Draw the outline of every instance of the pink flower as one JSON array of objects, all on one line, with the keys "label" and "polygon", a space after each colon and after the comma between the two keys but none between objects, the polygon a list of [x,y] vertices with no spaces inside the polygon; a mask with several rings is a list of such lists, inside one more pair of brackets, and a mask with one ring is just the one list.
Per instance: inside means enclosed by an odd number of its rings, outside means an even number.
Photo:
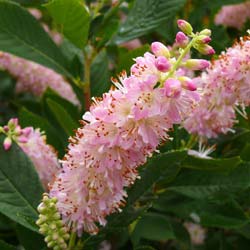
[{"label": "pink flower", "polygon": [[162,56],[158,56],[160,57],[157,57],[155,61],[155,65],[158,70],[162,72],[166,72],[169,71],[169,70],[171,66],[170,62],[168,61],[166,57]]},{"label": "pink flower", "polygon": [[56,152],[53,147],[46,143],[46,136],[41,133],[39,129],[35,129],[31,127],[27,127],[22,129],[18,123],[18,119],[13,117],[8,123],[1,131],[7,136],[3,144],[5,150],[11,149],[12,141],[15,141],[29,158],[32,162],[34,166],[37,171],[41,181],[45,189],[49,188],[47,187],[48,183],[54,179],[60,168]]},{"label": "pink flower", "polygon": [[232,130],[233,125],[237,122],[236,117],[235,110],[245,116],[245,107],[250,104],[250,48],[250,38],[246,36],[245,40],[241,39],[239,43],[236,43],[233,47],[222,53],[218,60],[215,60],[205,73],[201,77],[196,79],[197,84],[203,89],[203,94],[200,103],[194,111],[184,123],[184,127],[191,133],[206,137],[208,138],[215,137],[222,133],[227,133]]},{"label": "pink flower", "polygon": [[243,26],[247,19],[250,19],[250,2],[248,1],[243,3],[232,5],[226,5],[222,7],[215,17],[215,24],[219,25],[220,24],[229,27],[233,27],[240,30]]},{"label": "pink flower", "polygon": [[62,170],[50,187],[50,196],[58,199],[57,206],[64,222],[70,226],[73,231],[77,231],[79,236],[85,231],[89,233],[94,234],[98,232],[98,227],[106,224],[106,216],[117,211],[121,211],[121,207],[125,205],[127,195],[125,188],[131,186],[139,178],[138,169],[156,151],[159,144],[169,138],[167,131],[175,124],[179,124],[188,117],[195,107],[199,100],[199,95],[196,90],[196,86],[192,79],[187,76],[184,72],[193,72],[176,63],[179,55],[177,45],[171,51],[160,42],[155,42],[150,46],[154,54],[147,52],[143,56],[135,58],[135,63],[131,68],[131,75],[127,76],[123,71],[119,76],[119,80],[113,78],[112,81],[116,88],[113,88],[100,99],[94,98],[90,110],[83,115],[82,126],[76,132],[75,136],[70,138],[70,142],[67,153],[62,161]]},{"label": "pink flower", "polygon": [[30,92],[36,96],[41,96],[45,91],[48,87],[55,91],[61,96],[76,105],[79,105],[79,102],[72,88],[68,82],[60,75],[54,71],[41,65],[35,63],[15,56],[4,52],[0,52],[0,68],[7,71],[17,80],[16,87],[16,93]]}]

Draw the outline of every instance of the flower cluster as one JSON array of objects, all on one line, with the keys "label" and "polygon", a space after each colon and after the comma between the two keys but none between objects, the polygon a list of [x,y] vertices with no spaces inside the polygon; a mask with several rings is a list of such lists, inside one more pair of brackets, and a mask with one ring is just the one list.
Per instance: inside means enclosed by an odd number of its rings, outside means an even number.
[{"label": "flower cluster", "polygon": [[58,161],[57,155],[53,147],[47,144],[46,143],[46,136],[41,133],[39,129],[35,129],[32,127],[27,127],[22,129],[18,123],[18,118],[14,118],[9,121],[7,125],[3,127],[0,127],[0,134],[3,133],[6,135],[3,145],[5,150],[9,150],[12,144],[12,141],[15,141],[29,158],[30,158],[33,164],[37,171],[41,181],[46,190],[48,184],[56,175],[60,167]]},{"label": "flower cluster", "polygon": [[79,105],[79,102],[72,88],[68,82],[60,75],[54,71],[50,69],[38,64],[15,56],[4,52],[0,52],[0,69],[5,70],[15,78],[17,79],[16,86],[16,92],[19,93],[28,92],[33,94],[36,96],[41,96],[45,91],[48,87],[52,89],[64,98],[76,105]]},{"label": "flower cluster", "polygon": [[66,243],[69,238],[69,235],[68,230],[64,225],[60,218],[60,215],[57,210],[56,205],[57,201],[56,198],[54,198],[50,199],[46,193],[43,196],[43,200],[41,204],[39,205],[38,210],[39,214],[39,218],[36,223],[39,227],[39,232],[45,236],[45,240],[47,244],[48,247],[53,249],[54,250],[60,250],[67,249],[67,243]]},{"label": "flower cluster", "polygon": [[[64,98],[76,105],[79,105],[79,101],[76,96],[72,88],[68,82],[60,75],[54,71],[50,69],[38,64],[31,61],[20,58],[8,53],[2,52],[0,50],[0,70],[5,70],[17,80],[16,85],[16,93],[23,93],[27,92],[32,94],[36,96],[41,96],[45,92],[48,87],[52,89]],[[45,30],[57,44],[61,43],[62,39],[61,35],[55,31],[49,29],[49,28],[46,24],[42,23],[42,26]],[[29,9],[29,11],[36,19],[41,20],[42,14],[39,10],[35,9]]]},{"label": "flower cluster", "polygon": [[233,47],[222,53],[220,57],[212,63],[211,67],[199,78],[196,79],[197,84],[203,89],[203,95],[199,104],[192,114],[187,119],[184,123],[184,126],[189,133],[196,134],[202,137],[209,138],[216,137],[221,133],[226,133],[233,130],[231,129],[236,122],[236,110],[246,117],[245,110],[245,106],[250,105],[250,37],[244,37],[246,38],[241,38],[239,42],[235,43]]},{"label": "flower cluster", "polygon": [[67,153],[62,161],[63,169],[51,185],[50,196],[58,198],[57,207],[65,222],[81,235],[83,230],[93,234],[98,232],[97,223],[105,226],[107,215],[119,210],[125,204],[126,192],[123,188],[131,186],[139,176],[137,170],[139,166],[145,163],[148,157],[152,156],[161,142],[169,139],[167,132],[176,124],[181,123],[193,110],[199,98],[194,81],[189,77],[178,73],[180,68],[186,68],[199,71],[209,65],[205,60],[192,59],[182,60],[193,46],[205,54],[211,54],[212,48],[208,45],[209,37],[208,30],[195,34],[190,30],[191,25],[181,19],[178,23],[182,31],[182,36],[187,42],[185,47],[181,42],[180,53],[178,58],[172,56],[166,46],[159,42],[152,43],[151,47],[152,53],[148,52],[141,57],[135,58],[135,63],[131,68],[131,73],[128,77],[125,72],[121,73],[118,80],[113,78],[112,81],[115,87],[103,95],[103,99],[95,99],[90,111],[83,114],[82,126],[77,131],[75,136],[71,138]]},{"label": "flower cluster", "polygon": [[225,26],[227,27],[231,27],[235,28],[239,30],[242,29],[242,28],[246,21],[250,19],[250,1],[249,1],[238,4],[232,5],[226,5],[222,7],[215,17],[215,22],[218,26],[220,24]]}]

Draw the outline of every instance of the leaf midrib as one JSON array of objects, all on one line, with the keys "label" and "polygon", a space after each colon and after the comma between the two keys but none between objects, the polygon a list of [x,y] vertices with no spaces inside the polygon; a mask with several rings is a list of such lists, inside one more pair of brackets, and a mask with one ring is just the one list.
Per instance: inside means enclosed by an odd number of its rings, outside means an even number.
[{"label": "leaf midrib", "polygon": [[25,197],[21,191],[19,191],[19,189],[15,186],[13,182],[10,181],[9,177],[3,170],[2,168],[1,170],[0,170],[3,175],[4,175],[5,179],[5,181],[6,179],[12,188],[13,186],[13,188],[16,192],[16,194],[17,192],[23,201],[24,199],[24,203],[28,204],[28,208],[29,206],[33,212],[34,210],[36,216],[37,214],[36,207],[33,207]]},{"label": "leaf midrib", "polygon": [[[29,43],[28,43],[24,40],[23,40],[18,36],[14,34],[7,29],[5,29],[2,27],[0,27],[0,31],[1,29],[2,31],[7,33],[18,41],[19,41],[32,50],[36,52],[46,59],[54,64],[60,69],[68,76],[72,79],[73,79],[73,76],[63,67],[59,64],[53,59],[48,56],[44,53],[38,49],[34,47]],[[42,66],[46,67],[45,65]],[[53,70],[55,70],[54,68]]]}]

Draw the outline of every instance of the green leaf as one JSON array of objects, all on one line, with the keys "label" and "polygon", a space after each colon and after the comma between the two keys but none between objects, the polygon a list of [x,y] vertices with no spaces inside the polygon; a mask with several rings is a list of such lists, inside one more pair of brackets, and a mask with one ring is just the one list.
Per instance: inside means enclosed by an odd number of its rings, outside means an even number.
[{"label": "green leaf", "polygon": [[15,55],[41,64],[69,77],[73,78],[72,74],[67,70],[68,64],[66,59],[61,51],[55,44],[49,36],[43,29],[37,20],[23,8],[17,4],[10,1],[0,0],[0,50],[11,53]]},{"label": "green leaf", "polygon": [[173,230],[171,224],[166,216],[155,213],[147,213],[138,221],[133,232],[131,236],[133,244],[136,245],[138,244],[141,238],[157,241],[162,241],[170,239],[175,239],[175,235]]},{"label": "green leaf", "polygon": [[93,62],[91,66],[91,95],[94,96],[100,96],[110,88],[110,84],[109,75],[108,65],[109,61],[107,55],[106,50],[102,50],[96,57]]},{"label": "green leaf", "polygon": [[17,226],[16,224],[16,231],[19,241],[25,249],[30,250],[46,249],[46,245],[44,239],[42,235],[35,232],[31,231],[24,227],[18,224]]},{"label": "green leaf", "polygon": [[57,102],[60,106],[64,107],[65,111],[67,111],[67,112],[74,120],[78,121],[81,117],[80,113],[79,115],[78,107],[73,104],[69,101],[60,96],[58,93],[49,88],[44,92],[42,99],[46,99],[48,98],[55,102]]},{"label": "green leaf", "polygon": [[34,5],[38,5],[46,2],[46,0],[11,0],[13,1],[26,6],[27,4],[27,6]]},{"label": "green leaf", "polygon": [[141,179],[136,181],[136,183],[129,189],[128,194],[128,204],[130,205],[134,203],[143,196],[146,192],[150,190],[155,183],[161,181],[163,178],[165,182],[170,181],[176,176],[180,169],[182,161],[187,157],[186,151],[173,151],[157,155],[149,160],[145,165],[141,167],[141,171],[140,173]]},{"label": "green leaf", "polygon": [[74,133],[74,128],[75,130],[78,126],[79,127],[78,123],[73,120],[70,114],[66,111],[64,107],[49,98],[47,98],[46,101],[50,109],[54,115],[56,119],[61,126],[67,134],[69,136],[73,135]]},{"label": "green leaf", "polygon": [[189,197],[202,199],[203,198],[210,197],[217,194],[224,193],[228,193],[229,189],[231,193],[234,192],[246,189],[250,186],[250,164],[240,164],[238,167],[234,168],[231,172],[227,174],[223,172],[198,171],[196,170],[183,170],[182,172],[175,180],[168,189],[180,193]]},{"label": "green leaf", "polygon": [[196,157],[190,156],[188,155],[183,163],[183,167],[200,170],[215,171],[230,171],[236,167],[242,162],[240,157],[236,157],[220,159],[204,159]]},{"label": "green leaf", "polygon": [[156,250],[156,249],[150,246],[139,246],[135,248],[133,249],[135,250]]},{"label": "green leaf", "polygon": [[32,126],[35,128],[40,128],[42,132],[43,131],[44,131],[47,137],[47,143],[55,147],[55,149],[59,152],[59,156],[63,156],[65,152],[64,151],[65,146],[66,148],[66,144],[61,140],[60,135],[54,127],[44,118],[32,112],[31,112],[25,108],[21,108],[19,111],[19,117],[20,125],[23,127]]},{"label": "green leaf", "polygon": [[3,250],[17,250],[17,247],[11,245],[7,243],[0,239],[0,249]]},{"label": "green leaf", "polygon": [[34,222],[37,218],[37,207],[40,201],[43,190],[42,186],[39,179],[38,175],[31,162],[18,146],[14,143],[9,151],[5,151],[2,146],[3,144],[4,136],[0,136],[0,205],[0,212],[15,221],[32,230],[36,230],[36,227],[32,226],[32,224],[27,221],[27,219]]},{"label": "green leaf", "polygon": [[54,20],[59,26],[63,34],[74,44],[79,48],[83,48],[87,41],[90,22],[90,16],[88,11],[86,7],[81,0],[54,0],[45,5]]},{"label": "green leaf", "polygon": [[249,220],[240,206],[235,200],[222,197],[216,200],[206,199],[191,199],[177,194],[171,197],[171,195],[168,191],[161,195],[160,195],[159,199],[155,201],[153,207],[157,210],[162,212],[169,213],[173,216],[173,214],[177,216],[186,220],[194,219],[200,222],[203,226],[213,227],[228,228],[228,229],[235,228],[239,228],[249,223]]},{"label": "green leaf", "polygon": [[[163,22],[175,17],[176,13],[185,5],[186,0],[167,0],[169,1],[163,0],[136,0],[125,22],[119,27],[118,35],[114,38],[114,42],[118,44],[146,34],[151,31],[158,27]],[[166,27],[161,27],[167,29],[167,25]]]}]

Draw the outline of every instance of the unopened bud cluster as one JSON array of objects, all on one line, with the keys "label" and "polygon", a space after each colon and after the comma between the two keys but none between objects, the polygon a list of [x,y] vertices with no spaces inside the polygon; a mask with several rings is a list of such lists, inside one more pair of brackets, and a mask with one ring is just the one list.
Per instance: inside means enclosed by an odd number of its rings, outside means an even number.
[{"label": "unopened bud cluster", "polygon": [[214,49],[209,45],[208,44],[211,40],[210,35],[211,37],[211,32],[209,29],[205,29],[198,33],[194,34],[192,26],[187,21],[183,20],[178,20],[178,26],[182,32],[178,32],[176,36],[176,41],[179,45],[181,47],[185,47],[189,42],[189,38],[195,38],[193,45],[193,47],[197,50],[202,54],[207,55],[211,55],[215,53]]},{"label": "unopened bud cluster", "polygon": [[66,243],[69,238],[69,234],[67,229],[61,219],[59,212],[58,212],[56,207],[57,199],[55,198],[49,198],[48,194],[44,194],[42,203],[39,205],[38,210],[39,214],[39,218],[36,223],[39,227],[40,227],[39,232],[45,236],[45,241],[47,244],[48,248],[50,248],[54,250],[60,250],[67,249],[67,243]]}]

